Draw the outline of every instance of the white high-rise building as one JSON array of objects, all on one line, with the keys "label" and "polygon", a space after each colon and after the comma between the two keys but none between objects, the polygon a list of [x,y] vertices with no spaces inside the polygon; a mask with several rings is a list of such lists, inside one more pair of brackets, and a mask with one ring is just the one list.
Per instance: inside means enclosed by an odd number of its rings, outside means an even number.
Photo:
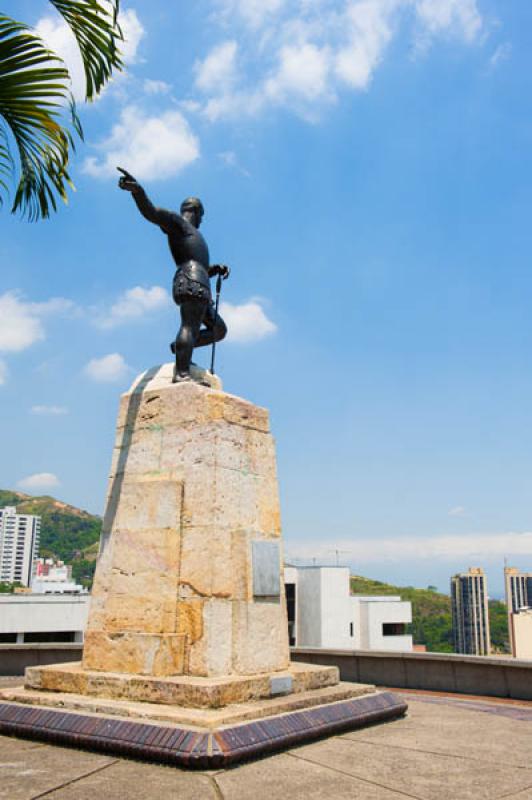
[{"label": "white high-rise building", "polygon": [[8,506],[0,510],[0,581],[11,582],[19,582],[25,586],[30,586],[35,562],[38,555],[39,547],[41,518],[37,516],[24,514],[17,514],[16,507]]}]

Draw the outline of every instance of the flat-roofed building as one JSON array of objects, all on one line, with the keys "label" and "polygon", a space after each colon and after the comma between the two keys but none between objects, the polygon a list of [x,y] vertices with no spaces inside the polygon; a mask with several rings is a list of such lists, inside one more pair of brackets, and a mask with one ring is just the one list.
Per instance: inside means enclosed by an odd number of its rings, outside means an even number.
[{"label": "flat-roofed building", "polygon": [[[510,647],[511,654],[516,656],[516,648],[514,640],[514,625],[512,621],[512,615],[518,613],[523,609],[527,609],[532,608],[532,573],[522,571],[513,567],[505,567],[504,571],[506,604],[508,613],[508,624]],[[518,623],[519,628],[522,623]]]},{"label": "flat-roofed building", "polygon": [[412,620],[411,602],[403,602],[399,596],[372,596],[350,595],[350,573],[348,567],[335,567],[315,566],[309,567],[285,567],[285,586],[287,601],[290,646],[345,650],[383,650],[411,652],[413,647],[411,635],[407,633],[407,626]]},{"label": "flat-roofed building", "polygon": [[67,595],[44,594],[40,595],[26,593],[22,594],[0,594],[0,643],[5,644],[54,643],[83,642],[86,625],[90,598],[89,594]]},{"label": "flat-roofed building", "polygon": [[470,568],[468,572],[455,575],[451,579],[452,620],[454,648],[455,652],[468,655],[489,655],[491,650],[488,604],[487,581],[483,568]]},{"label": "flat-roofed building", "polygon": [[0,581],[13,583],[18,582],[25,586],[29,586],[33,575],[35,562],[38,555],[39,547],[41,517],[25,514],[17,514],[16,507],[8,506],[0,510]]}]

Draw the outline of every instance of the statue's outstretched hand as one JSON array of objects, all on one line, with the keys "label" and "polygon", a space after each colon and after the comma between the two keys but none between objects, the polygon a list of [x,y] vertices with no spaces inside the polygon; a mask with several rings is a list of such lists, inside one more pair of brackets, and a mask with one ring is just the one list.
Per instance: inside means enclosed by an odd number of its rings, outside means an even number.
[{"label": "statue's outstretched hand", "polygon": [[136,190],[141,188],[140,185],[132,175],[122,168],[118,167],[117,166],[117,170],[123,174],[119,179],[118,185],[120,189],[132,192]]}]

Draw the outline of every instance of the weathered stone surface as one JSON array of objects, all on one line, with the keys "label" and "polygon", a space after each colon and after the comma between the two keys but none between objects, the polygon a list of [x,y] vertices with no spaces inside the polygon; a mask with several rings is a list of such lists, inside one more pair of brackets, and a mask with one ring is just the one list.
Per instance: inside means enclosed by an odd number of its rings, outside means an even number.
[{"label": "weathered stone surface", "polygon": [[108,670],[114,672],[121,672],[125,663],[131,673],[159,677],[179,674],[184,671],[185,646],[187,641],[187,635],[138,633],[128,631],[115,633],[108,631],[88,631],[84,661],[85,670],[100,669],[103,662]]},{"label": "weathered stone surface", "polygon": [[[289,697],[295,701],[297,695],[319,690],[339,688],[338,668],[299,664],[291,664],[289,670],[275,673],[263,673],[253,676],[197,677],[189,675],[177,676],[157,676],[129,675],[116,672],[104,672],[91,670],[80,664],[65,664],[49,666],[28,668],[26,672],[26,689],[131,701],[153,703],[190,708],[219,709],[232,705],[272,699],[271,677],[291,677],[293,690]],[[374,686],[355,684],[341,684],[342,690],[341,696],[336,694],[318,695],[317,701],[330,702],[350,696],[374,692]],[[287,709],[297,707],[288,703]]]},{"label": "weathered stone surface", "polygon": [[[268,673],[286,669],[289,663],[285,597],[254,598],[252,584],[252,541],[279,542],[281,531],[274,442],[270,434],[267,411],[239,398],[223,393],[218,379],[209,380],[209,388],[195,383],[171,384],[172,365],[165,365],[141,375],[121,400],[102,535],[101,552],[96,574],[83,663],[87,669],[130,674],[224,676]],[[279,573],[282,568],[282,553],[279,549]]]}]

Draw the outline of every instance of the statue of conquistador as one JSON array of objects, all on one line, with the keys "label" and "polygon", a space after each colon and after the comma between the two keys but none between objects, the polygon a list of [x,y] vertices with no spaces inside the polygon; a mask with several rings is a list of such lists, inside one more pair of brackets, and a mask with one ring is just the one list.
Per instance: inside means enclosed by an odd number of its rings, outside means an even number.
[{"label": "statue of conquistador", "polygon": [[167,236],[169,245],[176,267],[173,283],[173,299],[180,308],[181,316],[181,325],[176,338],[171,344],[171,349],[175,356],[174,382],[191,380],[190,367],[193,349],[221,341],[227,333],[226,325],[215,309],[211,293],[210,278],[217,275],[228,278],[229,268],[224,265],[211,265],[207,243],[199,230],[205,210],[199,198],[190,197],[182,202],[179,214],[155,207],[148,198],[143,188],[132,175],[119,168],[123,174],[118,184],[121,189],[131,192],[139,211],[149,221],[159,226]]}]

